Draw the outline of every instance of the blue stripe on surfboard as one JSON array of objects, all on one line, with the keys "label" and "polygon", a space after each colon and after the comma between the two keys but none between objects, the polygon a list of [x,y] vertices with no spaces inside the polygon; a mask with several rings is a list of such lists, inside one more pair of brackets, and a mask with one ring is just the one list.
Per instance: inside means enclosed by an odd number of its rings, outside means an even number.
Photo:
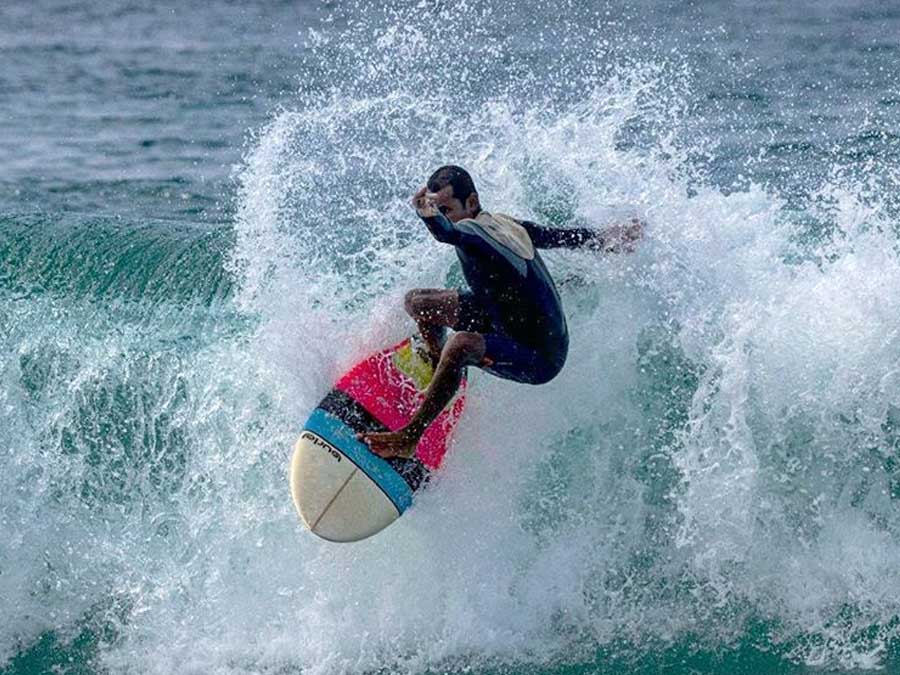
[{"label": "blue stripe on surfboard", "polygon": [[366,444],[356,438],[355,432],[341,420],[317,407],[306,422],[305,429],[322,437],[345,455],[378,485],[392,502],[401,514],[412,504],[412,492],[406,482],[386,461],[372,453]]}]

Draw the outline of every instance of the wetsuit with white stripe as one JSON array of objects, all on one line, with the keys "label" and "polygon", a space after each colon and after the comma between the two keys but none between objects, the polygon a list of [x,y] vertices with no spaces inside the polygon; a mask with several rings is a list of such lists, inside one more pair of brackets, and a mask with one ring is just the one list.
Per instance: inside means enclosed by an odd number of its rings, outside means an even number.
[{"label": "wetsuit with white stripe", "polygon": [[557,375],[564,365],[568,351],[568,331],[560,298],[554,283],[536,248],[564,247],[573,248],[590,245],[598,238],[594,231],[585,229],[549,229],[529,222],[481,212],[477,219],[467,219],[454,223],[441,214],[422,218],[431,233],[439,241],[454,246],[471,293],[460,293],[460,322],[455,328],[479,333],[484,336],[486,348],[483,369],[505,379],[534,384],[547,382]]}]

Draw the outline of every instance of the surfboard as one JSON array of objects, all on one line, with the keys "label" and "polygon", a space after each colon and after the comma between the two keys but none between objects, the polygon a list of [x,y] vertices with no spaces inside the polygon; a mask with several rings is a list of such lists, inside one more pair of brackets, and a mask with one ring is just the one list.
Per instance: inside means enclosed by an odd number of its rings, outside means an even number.
[{"label": "surfboard", "polygon": [[415,338],[409,338],[360,361],[343,375],[312,412],[295,444],[290,467],[290,484],[294,504],[301,519],[313,533],[324,539],[337,542],[352,542],[371,536],[394,522],[412,503],[414,494],[428,479],[431,472],[440,466],[465,405],[466,377],[453,398],[420,439],[414,457],[383,459],[371,452],[368,446],[357,438],[358,433],[373,431],[394,431],[408,423],[423,402],[425,391],[433,376],[433,368],[429,360],[423,356]]}]

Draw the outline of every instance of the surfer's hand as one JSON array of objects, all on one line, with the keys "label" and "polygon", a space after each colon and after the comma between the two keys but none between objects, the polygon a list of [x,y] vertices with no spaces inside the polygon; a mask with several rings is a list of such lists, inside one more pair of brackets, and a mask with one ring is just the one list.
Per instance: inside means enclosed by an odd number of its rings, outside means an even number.
[{"label": "surfer's hand", "polygon": [[644,225],[638,218],[633,218],[629,224],[625,225],[614,225],[603,230],[600,235],[600,251],[612,253],[629,253],[634,252],[637,243],[643,236],[643,231]]},{"label": "surfer's hand", "polygon": [[405,430],[401,429],[394,432],[373,432],[356,435],[358,439],[368,444],[373,453],[385,459],[394,457],[413,458],[419,438]]},{"label": "surfer's hand", "polygon": [[411,201],[412,206],[414,207],[418,215],[422,217],[435,217],[439,212],[434,202],[433,195],[427,191],[427,186],[423,186],[416,192]]}]

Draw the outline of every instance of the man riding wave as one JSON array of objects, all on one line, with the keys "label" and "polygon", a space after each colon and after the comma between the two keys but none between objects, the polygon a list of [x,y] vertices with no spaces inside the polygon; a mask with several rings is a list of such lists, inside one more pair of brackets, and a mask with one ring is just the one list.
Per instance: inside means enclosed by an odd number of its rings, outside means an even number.
[{"label": "man riding wave", "polygon": [[[503,379],[532,384],[543,384],[554,378],[564,366],[568,352],[568,332],[561,301],[555,285],[537,249],[554,248],[586,248],[606,252],[630,252],[642,233],[641,223],[635,219],[627,226],[614,226],[601,230],[582,228],[553,229],[483,210],[472,177],[461,167],[450,165],[438,168],[414,196],[411,204],[436,240],[454,246],[470,291],[447,289],[413,289],[406,294],[405,309],[416,322],[436,368],[421,407],[406,426],[393,432],[374,432],[361,435],[374,453],[382,457],[413,457],[419,438],[452,398],[467,366],[476,366]],[[446,328],[454,330],[453,335],[445,340]]]}]

